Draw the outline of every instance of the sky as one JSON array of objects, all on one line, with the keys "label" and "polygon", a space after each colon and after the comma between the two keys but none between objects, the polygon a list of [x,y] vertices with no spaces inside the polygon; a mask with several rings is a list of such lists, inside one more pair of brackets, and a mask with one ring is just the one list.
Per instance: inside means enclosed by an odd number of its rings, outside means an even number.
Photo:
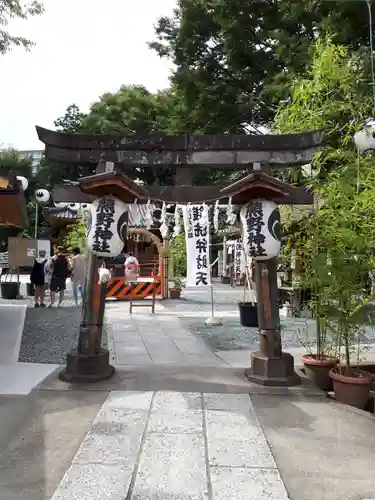
[{"label": "sky", "polygon": [[29,53],[18,47],[0,58],[0,149],[11,147],[21,150],[44,149],[44,145],[36,138],[35,125],[54,129],[53,121],[64,114],[67,106],[74,103],[84,112],[88,111],[90,104],[98,99],[105,92],[118,90],[121,85],[142,84],[152,92],[167,87],[172,66],[170,62],[159,58],[156,53],[148,48],[147,42],[154,39],[154,25],[158,17],[171,14],[176,0],[44,0],[45,11],[43,15],[23,21],[14,21],[8,25],[11,33],[33,40],[36,44]]}]

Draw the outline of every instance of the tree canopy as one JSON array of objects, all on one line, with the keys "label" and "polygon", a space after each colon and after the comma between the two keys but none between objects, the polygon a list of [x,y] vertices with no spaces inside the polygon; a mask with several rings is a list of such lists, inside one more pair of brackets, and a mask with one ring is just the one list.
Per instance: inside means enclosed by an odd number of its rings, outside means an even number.
[{"label": "tree canopy", "polygon": [[21,19],[27,19],[28,17],[42,14],[44,10],[42,3],[36,0],[34,0],[30,3],[19,0],[0,0],[0,54],[4,54],[10,50],[14,46],[21,46],[28,50],[33,46],[33,42],[23,37],[12,35],[7,28],[10,20],[18,18]]},{"label": "tree canopy", "polygon": [[[98,101],[93,103],[87,114],[82,113],[75,104],[70,105],[63,116],[55,120],[55,125],[59,131],[70,133],[115,134],[131,135],[136,134],[144,135],[158,133],[172,134],[179,133],[179,117],[180,109],[177,94],[171,89],[154,93],[150,92],[142,85],[121,86],[118,92],[103,94]],[[47,161],[44,169],[51,184],[64,178],[75,180],[82,175],[89,175],[88,170],[83,166],[78,168],[74,166],[53,165]],[[157,176],[161,182],[168,178],[168,170],[160,174],[149,168],[138,168],[126,173],[133,178],[139,178],[148,184],[154,182]]]},{"label": "tree canopy", "polygon": [[215,133],[246,133],[253,130],[253,126],[268,125],[272,119],[279,103],[288,95],[290,80],[305,70],[309,62],[312,43],[327,30],[334,34],[333,42],[347,45],[353,51],[368,46],[368,15],[366,2],[324,2],[317,0],[302,2],[298,0],[180,0],[172,16],[159,19],[156,26],[156,40],[149,45],[162,57],[169,57],[176,67],[172,80],[176,88],[180,92],[186,113],[184,119],[186,132]]}]

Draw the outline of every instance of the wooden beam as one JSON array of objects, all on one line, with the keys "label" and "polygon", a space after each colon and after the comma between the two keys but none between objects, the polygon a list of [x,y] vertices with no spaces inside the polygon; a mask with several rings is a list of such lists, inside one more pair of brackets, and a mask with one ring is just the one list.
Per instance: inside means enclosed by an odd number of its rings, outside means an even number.
[{"label": "wooden beam", "polygon": [[[156,201],[165,202],[173,204],[178,203],[199,203],[204,201],[211,202],[215,202],[218,198],[224,203],[228,201],[228,196],[220,192],[224,185],[219,184],[208,186],[148,186],[148,192],[151,200]],[[78,186],[69,186],[61,185],[55,187],[53,191],[53,198],[55,202],[64,202],[91,203],[95,197],[83,193]],[[313,203],[313,197],[311,193],[303,188],[296,188],[291,195],[276,201],[283,204],[289,204],[304,205]],[[143,199],[138,201],[138,203],[144,203],[148,200]]]},{"label": "wooden beam", "polygon": [[324,131],[313,131],[295,134],[237,135],[193,135],[169,136],[158,134],[143,136],[135,135],[131,136],[107,135],[67,134],[50,130],[36,126],[36,130],[40,141],[47,145],[63,149],[115,150],[170,151],[185,151],[189,150],[198,151],[246,150],[269,151],[304,150],[322,146],[325,136]]},{"label": "wooden beam", "polygon": [[264,151],[242,150],[176,151],[160,151],[156,152],[127,150],[90,150],[82,149],[78,150],[68,149],[62,149],[47,145],[45,153],[47,158],[57,162],[75,164],[97,164],[100,160],[113,162],[121,165],[123,169],[139,167],[143,168],[160,166],[181,167],[189,168],[193,165],[207,168],[225,168],[230,169],[239,168],[243,169],[254,163],[266,163],[271,166],[280,167],[294,165],[303,165],[312,161],[314,153],[319,151],[318,147],[302,150],[290,151],[286,150]]}]

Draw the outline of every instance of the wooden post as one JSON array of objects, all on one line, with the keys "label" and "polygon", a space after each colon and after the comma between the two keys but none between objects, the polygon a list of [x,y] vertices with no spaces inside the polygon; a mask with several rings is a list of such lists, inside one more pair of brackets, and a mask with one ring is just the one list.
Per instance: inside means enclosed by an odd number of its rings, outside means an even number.
[{"label": "wooden post", "polygon": [[[85,290],[82,308],[82,320],[80,326],[78,344],[77,350],[67,354],[67,361],[66,366],[59,374],[60,380],[71,383],[97,382],[108,379],[113,375],[115,371],[114,367],[110,365],[109,351],[101,347],[102,334],[102,330],[104,319],[106,286],[99,284],[99,269],[103,263],[102,259],[88,251],[88,256],[87,271],[85,283]],[[97,168],[97,173],[100,173],[101,164],[100,162]]]},{"label": "wooden post", "polygon": [[297,385],[301,382],[294,370],[294,359],[291,354],[282,352],[278,301],[277,272],[276,262],[277,258],[264,261],[257,261],[255,265],[256,279],[256,288],[258,312],[259,334],[260,351],[251,354],[251,370],[246,371],[247,378],[252,381],[267,386],[288,386]]}]

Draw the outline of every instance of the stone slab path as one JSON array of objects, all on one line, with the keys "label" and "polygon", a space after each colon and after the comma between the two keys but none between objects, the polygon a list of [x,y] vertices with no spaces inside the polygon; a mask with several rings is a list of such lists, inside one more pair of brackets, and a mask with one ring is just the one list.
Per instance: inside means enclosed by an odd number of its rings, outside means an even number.
[{"label": "stone slab path", "polygon": [[196,500],[287,500],[288,496],[278,471],[272,454],[248,395],[162,392],[130,392],[112,391],[102,406],[94,422],[51,500]]},{"label": "stone slab path", "polygon": [[106,319],[108,327],[108,345],[112,355],[112,360],[117,366],[159,364],[166,364],[216,366],[227,365],[224,361],[215,355],[205,341],[192,333],[182,325],[178,317],[170,314],[160,302],[156,307],[156,314],[135,312],[131,317],[128,312],[129,304],[122,302],[110,303],[106,306]]}]

